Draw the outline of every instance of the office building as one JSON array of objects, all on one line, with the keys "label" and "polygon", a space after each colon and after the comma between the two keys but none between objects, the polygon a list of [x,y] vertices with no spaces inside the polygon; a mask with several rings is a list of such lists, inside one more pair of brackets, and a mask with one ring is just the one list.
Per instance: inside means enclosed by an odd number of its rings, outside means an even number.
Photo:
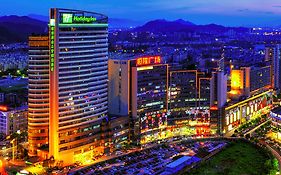
[{"label": "office building", "polygon": [[229,92],[231,98],[238,98],[242,95],[247,96],[247,97],[252,95],[255,93],[259,93],[264,91],[267,90],[272,87],[271,78],[271,66],[257,67],[254,66],[250,67],[241,67],[240,69],[232,70],[231,71],[231,89],[230,94]]},{"label": "office building", "polygon": [[[179,70],[175,71],[171,71],[169,79],[169,109],[168,122],[169,126],[172,126],[173,133],[177,133],[177,130],[181,130],[181,134],[197,135],[208,134],[210,133],[210,107],[213,102],[212,96],[213,84],[212,77],[209,77],[202,72],[198,72],[197,70]],[[189,132],[183,132],[185,131],[189,130]]]},{"label": "office building", "polygon": [[224,72],[218,71],[219,72],[214,72],[213,71],[212,76],[214,79],[214,90],[212,91],[213,95],[213,98],[214,102],[212,103],[214,107],[215,106],[219,108],[222,108],[225,104],[227,100],[227,76]]},{"label": "office building", "polygon": [[109,60],[109,109],[110,114],[121,115],[130,115],[131,125],[131,140],[137,143],[137,144],[150,142],[161,138],[162,137],[161,133],[165,128],[167,124],[167,116],[168,80],[168,65],[162,63],[160,56],[144,56],[139,58],[134,57],[120,58]]},{"label": "office building", "polygon": [[10,108],[7,106],[2,106],[4,105],[0,106],[0,132],[6,134],[4,135],[9,135],[18,132],[25,132],[27,131],[28,123],[28,110],[27,106],[23,106],[15,108]]},{"label": "office building", "polygon": [[189,118],[194,120],[197,116],[191,116],[196,114],[194,113],[193,113],[189,110],[195,110],[198,106],[198,101],[197,97],[199,96],[197,85],[197,70],[192,70],[188,71],[182,70],[184,71],[172,71],[170,72],[169,83],[169,103],[170,115],[168,119],[168,123],[170,124],[174,124],[174,120],[178,121],[181,120],[185,120]]},{"label": "office building", "polygon": [[271,80],[271,86],[279,92],[280,92],[281,84],[280,76],[281,66],[280,49],[280,45],[274,45],[276,46],[266,47],[265,50],[265,61],[267,64],[267,65],[271,66],[270,74]]},{"label": "office building", "polygon": [[266,66],[264,67],[251,67],[250,76],[250,91],[251,93],[258,92],[262,91],[262,90],[271,88],[271,78],[270,74],[271,68],[270,66]]},{"label": "office building", "polygon": [[[36,94],[33,104],[30,107],[30,114],[35,111],[44,110],[44,112],[35,114],[32,121],[29,124],[30,127],[29,134],[35,137],[42,135],[42,144],[30,145],[34,154],[40,146],[47,145],[47,150],[39,149],[39,154],[44,157],[53,157],[57,160],[63,160],[65,164],[73,163],[77,161],[82,162],[91,158],[104,152],[104,145],[103,136],[101,133],[103,120],[107,119],[107,82],[108,38],[108,17],[98,13],[75,10],[62,9],[52,8],[50,12],[49,34],[48,38],[49,42],[49,56],[42,56],[42,52],[37,53],[41,56],[34,56],[30,55],[30,60],[34,59],[41,60],[28,68],[34,71],[38,68],[46,70],[41,76],[34,77],[28,84],[33,87],[33,91],[43,90],[44,94]],[[29,50],[40,50],[40,48],[33,46]],[[49,100],[37,100],[40,96]],[[36,83],[44,80],[44,83]],[[45,46],[42,50],[46,50]],[[43,107],[41,103],[45,103]]]},{"label": "office building", "polygon": [[107,125],[105,134],[107,135],[108,140],[105,141],[105,152],[110,152],[118,150],[123,148],[129,145],[130,143],[130,119],[128,115],[122,116],[113,115],[109,115],[109,119]]},{"label": "office building", "polygon": [[260,117],[260,115],[267,114],[269,113],[272,107],[273,91],[274,90],[270,89],[260,94],[256,94],[246,99],[238,101],[233,101],[228,103],[223,109],[222,128],[222,133],[224,134],[232,130],[237,129],[240,125],[258,117]]}]

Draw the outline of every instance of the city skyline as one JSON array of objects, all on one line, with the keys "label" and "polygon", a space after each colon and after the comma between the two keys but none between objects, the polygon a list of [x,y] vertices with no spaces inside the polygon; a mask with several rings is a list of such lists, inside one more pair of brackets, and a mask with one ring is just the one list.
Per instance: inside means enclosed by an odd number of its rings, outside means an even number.
[{"label": "city skyline", "polygon": [[[101,1],[79,0],[72,2],[43,0],[39,2],[14,0],[13,3],[4,3],[0,15],[0,175],[13,174],[22,175],[33,174],[84,175],[101,174],[158,174],[162,175],[183,174],[280,174],[281,164],[281,21],[280,3],[276,0],[265,2],[258,0],[238,0],[234,3],[220,0],[189,0],[178,0],[171,3],[166,0],[148,0],[137,2],[122,0],[115,2],[107,0]],[[27,14],[29,16],[5,16],[1,17],[1,13]],[[273,22],[275,27],[264,27],[266,21],[266,26]],[[237,27],[243,22],[244,27]],[[255,28],[253,23],[260,23]]]},{"label": "city skyline", "polygon": [[258,0],[252,1],[252,0],[229,2],[231,1],[225,2],[221,0],[201,1],[203,0],[197,1],[192,0],[187,2],[182,0],[178,0],[177,3],[171,3],[167,0],[161,1],[160,0],[152,1],[133,2],[126,0],[117,1],[107,0],[104,1],[98,0],[94,2],[88,0],[84,1],[78,0],[74,2],[48,1],[46,0],[38,2],[31,0],[23,2],[16,0],[12,2],[7,2],[1,0],[2,9],[0,13],[0,16],[9,15],[15,15],[26,16],[32,14],[47,16],[46,13],[50,7],[70,8],[68,9],[75,8],[91,11],[99,11],[109,16],[109,18],[120,18],[129,19],[137,22],[142,23],[155,19],[161,19],[174,20],[179,18],[190,21],[196,24],[205,24],[214,23],[229,26],[280,26],[281,13],[280,9],[281,7],[281,3],[276,0],[265,1]]}]

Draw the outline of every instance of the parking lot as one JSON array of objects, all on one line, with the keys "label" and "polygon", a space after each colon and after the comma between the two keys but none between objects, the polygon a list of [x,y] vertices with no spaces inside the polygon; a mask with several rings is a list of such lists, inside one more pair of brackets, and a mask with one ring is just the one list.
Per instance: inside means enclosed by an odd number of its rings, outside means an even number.
[{"label": "parking lot", "polygon": [[71,174],[80,174],[86,175],[95,174],[99,175],[112,174],[120,175],[127,174],[134,174],[138,175],[151,174],[159,174],[163,172],[168,164],[178,159],[183,156],[196,156],[202,158],[208,155],[214,151],[223,147],[227,144],[225,141],[207,141],[205,142],[183,142],[177,143],[163,144],[153,147],[130,153],[128,155],[122,156],[92,165],[70,173]]}]

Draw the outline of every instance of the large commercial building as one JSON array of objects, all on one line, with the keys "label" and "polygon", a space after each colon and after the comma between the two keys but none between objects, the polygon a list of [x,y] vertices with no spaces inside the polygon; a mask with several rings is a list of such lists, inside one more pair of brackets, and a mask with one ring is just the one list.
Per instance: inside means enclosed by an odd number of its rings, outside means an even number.
[{"label": "large commercial building", "polygon": [[254,67],[241,67],[240,69],[232,70],[231,71],[231,89],[230,93],[231,97],[238,98],[242,95],[246,96],[250,96],[256,93],[259,93],[264,91],[272,87],[271,78],[271,66],[257,67],[252,66]]},{"label": "large commercial building", "polygon": [[[48,50],[45,46],[30,45],[30,56],[30,65],[29,69],[32,73],[30,78],[29,85],[31,88],[29,95],[29,141],[33,143],[30,146],[30,152],[35,154],[38,148],[47,145],[47,150],[40,149],[40,154],[49,157],[53,156],[57,160],[63,160],[66,164],[91,158],[96,155],[103,153],[104,148],[101,131],[102,122],[107,116],[107,85],[108,77],[107,73],[108,47],[108,17],[101,14],[77,10],[59,9],[55,8],[50,10],[49,36],[45,39],[49,41]],[[36,141],[41,139],[41,143]]]},{"label": "large commercial building", "polygon": [[125,58],[109,60],[109,113],[117,115],[129,115],[131,119],[132,140],[138,143],[146,143],[161,138],[161,131],[167,126],[168,90],[168,65],[162,63],[160,56],[143,56],[145,57],[133,58]]},{"label": "large commercial building", "polygon": [[179,120],[179,118],[184,119],[190,118],[191,119],[195,118],[194,113],[189,112],[189,110],[195,110],[198,105],[197,102],[197,98],[199,95],[197,87],[197,70],[192,70],[190,71],[172,71],[170,72],[169,91],[169,108],[171,109],[171,113],[168,120],[169,123],[174,124],[174,119]]},{"label": "large commercial building", "polygon": [[269,89],[269,90],[259,94],[255,95],[244,100],[238,101],[234,101],[230,102],[227,106],[224,107],[223,114],[224,118],[222,118],[222,133],[224,134],[232,130],[237,128],[242,124],[246,122],[259,117],[264,114],[268,114],[272,108],[273,90]]},{"label": "large commercial building", "polygon": [[213,98],[214,82],[212,77],[206,75],[202,72],[198,72],[197,70],[180,70],[176,71],[171,71],[169,79],[169,109],[168,122],[169,126],[174,126],[172,130],[176,133],[176,130],[180,130],[181,134],[195,135],[208,134],[210,133],[210,108],[213,103]]},{"label": "large commercial building", "polygon": [[237,128],[242,124],[246,122],[261,116],[263,114],[268,114],[272,106],[272,99],[274,82],[271,76],[272,74],[272,65],[265,66],[242,67],[239,69],[235,69],[231,70],[230,80],[231,82],[231,90],[228,94],[229,100],[227,104],[224,108],[223,113],[221,133],[225,134]]}]

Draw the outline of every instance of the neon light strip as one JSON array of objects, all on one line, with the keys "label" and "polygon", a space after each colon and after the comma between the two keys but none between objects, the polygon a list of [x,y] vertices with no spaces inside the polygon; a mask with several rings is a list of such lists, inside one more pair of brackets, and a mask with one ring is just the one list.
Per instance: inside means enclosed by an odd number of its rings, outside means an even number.
[{"label": "neon light strip", "polygon": [[139,67],[138,66],[137,71],[145,70],[149,70],[153,69],[153,66],[147,66],[143,67]]},{"label": "neon light strip", "polygon": [[51,26],[50,29],[51,29],[50,34],[50,70],[53,71],[54,71],[54,63],[55,65],[54,60],[55,55],[54,57],[55,54],[54,51],[54,45],[55,45],[54,41],[55,35],[54,37],[55,33],[54,34],[55,30],[54,32],[55,27],[53,26]]},{"label": "neon light strip", "polygon": [[102,23],[104,24],[59,24],[59,27],[108,27],[108,24]]},{"label": "neon light strip", "polygon": [[240,105],[243,105],[243,103],[246,103],[250,101],[260,97],[269,93],[273,91],[272,90],[268,90],[270,91],[267,91],[261,94],[254,96],[243,101],[237,103],[225,108],[225,110],[228,110],[232,108],[236,107]]}]

